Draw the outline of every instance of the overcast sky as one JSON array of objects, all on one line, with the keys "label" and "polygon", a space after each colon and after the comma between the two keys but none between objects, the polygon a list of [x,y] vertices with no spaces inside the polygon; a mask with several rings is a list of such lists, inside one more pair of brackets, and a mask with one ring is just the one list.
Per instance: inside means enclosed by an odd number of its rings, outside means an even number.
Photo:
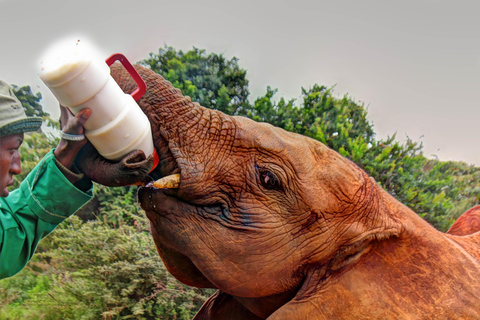
[{"label": "overcast sky", "polygon": [[228,58],[238,56],[240,66],[247,70],[252,100],[264,93],[268,85],[279,90],[277,97],[298,98],[302,87],[310,88],[314,83],[330,86],[336,85],[335,94],[342,97],[346,92],[357,101],[365,102],[368,107],[369,120],[373,123],[378,138],[384,138],[397,132],[397,140],[404,142],[407,136],[414,140],[423,142],[425,155],[429,157],[435,155],[441,160],[457,160],[480,165],[480,150],[477,142],[480,131],[480,21],[478,17],[480,6],[479,1],[407,0],[264,1],[190,0],[81,1],[55,0],[50,1],[0,0],[0,31],[0,78],[11,84],[30,85],[33,91],[42,93],[44,109],[56,116],[58,107],[55,99],[38,77],[38,66],[42,53],[56,42],[67,37],[75,37],[90,42],[107,56],[121,51],[132,63],[145,58],[166,44],[186,51],[194,46],[211,52],[222,53]]}]

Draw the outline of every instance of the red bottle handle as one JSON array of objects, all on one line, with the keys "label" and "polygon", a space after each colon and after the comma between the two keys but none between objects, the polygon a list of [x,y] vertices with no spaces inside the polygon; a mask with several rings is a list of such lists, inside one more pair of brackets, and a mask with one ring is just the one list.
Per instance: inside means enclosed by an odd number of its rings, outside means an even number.
[{"label": "red bottle handle", "polygon": [[110,66],[116,61],[120,61],[122,64],[132,77],[136,83],[138,87],[135,91],[130,94],[137,102],[145,93],[147,88],[146,84],[137,71],[124,55],[120,53],[117,53],[112,55],[108,58],[106,60],[107,65]]},{"label": "red bottle handle", "polygon": [[[107,65],[110,66],[116,61],[120,61],[122,64],[132,77],[136,83],[138,87],[135,91],[130,94],[137,102],[145,93],[147,88],[146,84],[137,71],[124,55],[119,53],[117,53],[112,55],[108,58],[106,60]],[[154,159],[154,163],[150,172],[156,168],[159,163],[159,157],[155,148],[153,153]]]}]

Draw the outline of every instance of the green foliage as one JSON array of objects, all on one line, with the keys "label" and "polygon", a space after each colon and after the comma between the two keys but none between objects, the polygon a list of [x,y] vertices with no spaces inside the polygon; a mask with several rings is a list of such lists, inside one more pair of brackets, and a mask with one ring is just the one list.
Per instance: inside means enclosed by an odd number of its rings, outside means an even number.
[{"label": "green foliage", "polygon": [[137,186],[119,187],[113,188],[95,184],[95,195],[100,203],[99,208],[99,214],[102,218],[107,223],[112,227],[115,228],[125,224],[132,226],[136,222],[135,218],[143,213],[137,202],[136,198]]},{"label": "green foliage", "polygon": [[175,87],[180,89],[184,95],[191,97],[192,101],[199,102],[202,106],[219,110],[231,114],[245,114],[246,109],[249,105],[247,98],[249,94],[248,85],[248,81],[246,78],[246,71],[240,68],[238,64],[239,59],[235,57],[229,60],[222,55],[213,53],[207,54],[205,50],[194,48],[186,52],[165,46],[164,48],[160,48],[157,54],[150,53],[150,58],[141,61],[141,64],[149,67],[154,71],[170,81]]},{"label": "green foliage", "polygon": [[34,116],[38,117],[49,116],[49,114],[43,111],[43,108],[40,103],[42,96],[40,92],[38,92],[35,94],[32,93],[30,86],[24,86],[20,87],[12,84],[11,87],[15,95],[22,104],[27,116]]},{"label": "green foliage", "polygon": [[125,224],[115,228],[103,221],[95,221],[84,223],[74,216],[62,224],[50,235],[42,241],[40,251],[23,271],[17,276],[0,281],[0,302],[4,307],[0,313],[0,319],[163,319],[191,319],[203,302],[213,291],[190,288],[180,283],[169,274],[159,257],[147,228],[146,217],[136,215],[133,227]]},{"label": "green foliage", "polygon": [[257,98],[252,109],[248,111],[248,116],[257,121],[263,121],[287,130],[311,137],[324,143],[335,150],[343,149],[350,154],[352,150],[347,140],[351,139],[355,140],[359,139],[367,144],[373,142],[374,134],[372,126],[367,119],[367,113],[363,106],[356,103],[346,95],[341,100],[332,96],[333,89],[328,89],[324,86],[315,85],[309,90],[302,88],[302,96],[303,100],[300,106],[295,106],[295,100],[286,101],[282,97],[277,104],[272,100],[277,91],[268,87],[265,96]]},{"label": "green foliage", "polygon": [[21,103],[24,109],[27,116],[32,116],[41,117],[48,127],[55,127],[57,123],[50,118],[50,114],[44,111],[42,106],[40,103],[42,96],[40,92],[33,94],[29,85],[20,87],[16,85],[12,84],[11,87],[15,95]]},{"label": "green foliage", "polygon": [[408,204],[412,209],[438,229],[445,232],[457,218],[465,211],[479,203],[480,197],[479,188],[480,168],[460,162],[449,161],[445,162],[420,156],[414,159],[408,159],[406,167],[410,170],[399,176],[397,186],[398,198],[403,202]]}]

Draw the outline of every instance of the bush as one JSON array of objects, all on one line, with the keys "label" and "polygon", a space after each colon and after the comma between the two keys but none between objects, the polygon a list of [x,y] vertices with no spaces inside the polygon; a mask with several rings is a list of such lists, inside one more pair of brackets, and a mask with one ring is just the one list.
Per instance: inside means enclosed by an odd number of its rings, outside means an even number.
[{"label": "bush", "polygon": [[94,221],[83,223],[78,217],[73,216],[42,241],[39,251],[26,269],[16,276],[0,281],[0,305],[2,309],[0,319],[174,319],[191,319],[213,290],[190,288],[180,283],[169,274],[155,249],[152,238],[146,228],[146,218],[141,216],[134,217],[134,227],[124,224],[114,229],[105,221]]}]

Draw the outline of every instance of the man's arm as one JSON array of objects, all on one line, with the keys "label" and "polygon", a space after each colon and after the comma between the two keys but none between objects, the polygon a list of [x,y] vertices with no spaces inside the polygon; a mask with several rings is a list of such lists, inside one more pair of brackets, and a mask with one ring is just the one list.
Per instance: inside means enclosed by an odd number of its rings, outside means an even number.
[{"label": "man's arm", "polygon": [[40,240],[50,233],[58,224],[74,213],[92,198],[92,184],[88,181],[89,189],[85,192],[74,186],[65,176],[57,166],[53,152],[51,150],[32,171],[22,183],[19,189],[15,190],[6,198],[0,198],[0,278],[12,276],[21,270],[32,257]]}]

